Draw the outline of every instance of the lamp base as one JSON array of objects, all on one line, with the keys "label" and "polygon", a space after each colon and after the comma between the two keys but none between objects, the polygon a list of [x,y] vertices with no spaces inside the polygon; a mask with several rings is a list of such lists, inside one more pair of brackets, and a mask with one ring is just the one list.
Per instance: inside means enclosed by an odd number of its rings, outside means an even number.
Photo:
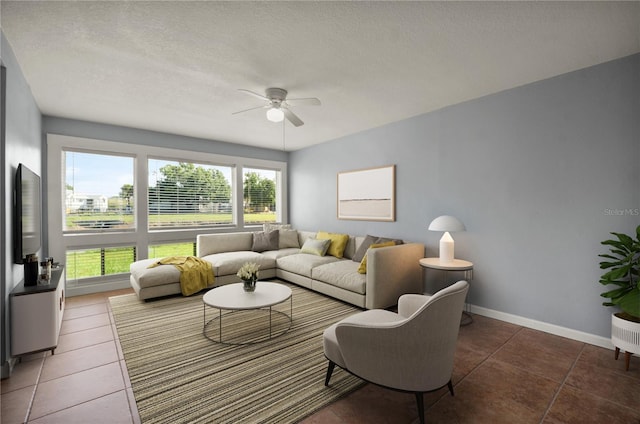
[{"label": "lamp base", "polygon": [[454,241],[449,232],[445,232],[440,240],[439,247],[439,257],[441,263],[452,262],[454,259]]}]

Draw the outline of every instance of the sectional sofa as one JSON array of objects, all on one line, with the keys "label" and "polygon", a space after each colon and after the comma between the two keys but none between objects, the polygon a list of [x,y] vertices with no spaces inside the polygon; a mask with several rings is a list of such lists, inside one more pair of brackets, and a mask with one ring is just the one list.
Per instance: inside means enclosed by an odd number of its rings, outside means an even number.
[{"label": "sectional sofa", "polygon": [[[424,257],[425,247],[422,243],[391,242],[371,236],[362,236],[341,235],[345,242],[342,251],[337,253],[334,248],[324,252],[307,248],[319,242],[316,236],[339,236],[335,234],[279,229],[275,244],[273,239],[265,241],[265,236],[273,236],[274,231],[257,233],[240,232],[198,235],[197,239],[196,254],[211,263],[215,277],[214,286],[239,282],[236,272],[245,262],[254,262],[260,265],[260,279],[279,278],[366,309],[385,308],[395,305],[403,293],[422,293],[422,273],[418,260]],[[131,284],[140,300],[180,293],[179,272],[174,266],[166,265],[153,268],[147,267],[158,259],[138,260],[131,265]],[[335,246],[336,240],[332,240],[326,246]],[[356,255],[363,256],[367,258],[364,263]],[[370,244],[375,248],[367,248]]]}]

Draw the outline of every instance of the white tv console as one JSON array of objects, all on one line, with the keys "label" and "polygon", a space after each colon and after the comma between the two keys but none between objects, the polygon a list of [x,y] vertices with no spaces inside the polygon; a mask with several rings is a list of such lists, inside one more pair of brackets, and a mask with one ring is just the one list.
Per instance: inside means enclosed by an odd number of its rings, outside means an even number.
[{"label": "white tv console", "polygon": [[10,292],[11,323],[11,355],[16,356],[49,350],[54,354],[57,344],[65,306],[65,277],[64,266],[52,270],[52,276],[48,285],[25,286],[23,281]]}]

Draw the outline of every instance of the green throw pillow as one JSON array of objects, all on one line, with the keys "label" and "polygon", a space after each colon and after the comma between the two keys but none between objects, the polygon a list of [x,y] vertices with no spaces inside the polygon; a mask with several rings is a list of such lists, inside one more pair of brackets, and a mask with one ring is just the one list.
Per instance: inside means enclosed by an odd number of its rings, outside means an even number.
[{"label": "green throw pillow", "polygon": [[300,252],[303,253],[311,254],[319,256],[325,256],[331,242],[332,241],[328,239],[324,240],[320,240],[312,238],[308,238],[304,243],[302,247]]}]

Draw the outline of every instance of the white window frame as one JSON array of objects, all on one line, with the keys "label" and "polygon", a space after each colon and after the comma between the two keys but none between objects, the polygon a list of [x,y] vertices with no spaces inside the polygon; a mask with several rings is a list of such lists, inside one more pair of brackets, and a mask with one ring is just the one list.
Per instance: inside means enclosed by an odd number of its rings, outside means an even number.
[{"label": "white window frame", "polygon": [[[245,225],[243,219],[243,173],[245,168],[271,169],[276,171],[277,222],[288,223],[287,180],[287,162],[221,155],[210,153],[76,137],[47,133],[48,255],[64,262],[66,250],[101,247],[113,247],[127,245],[134,245],[139,259],[147,258],[149,244],[156,244],[196,240],[197,234],[257,230],[261,225]],[[135,226],[134,230],[83,233],[65,232],[63,228],[62,208],[65,194],[61,188],[65,187],[62,155],[67,150],[73,150],[99,154],[132,156],[134,160]],[[233,167],[232,182],[234,209],[233,223],[204,228],[148,229],[148,159],[166,158],[175,161],[183,161]],[[128,275],[124,282],[121,274],[100,278],[100,288],[96,288],[95,278],[85,284],[68,281],[68,294],[80,294],[129,286]]]}]

